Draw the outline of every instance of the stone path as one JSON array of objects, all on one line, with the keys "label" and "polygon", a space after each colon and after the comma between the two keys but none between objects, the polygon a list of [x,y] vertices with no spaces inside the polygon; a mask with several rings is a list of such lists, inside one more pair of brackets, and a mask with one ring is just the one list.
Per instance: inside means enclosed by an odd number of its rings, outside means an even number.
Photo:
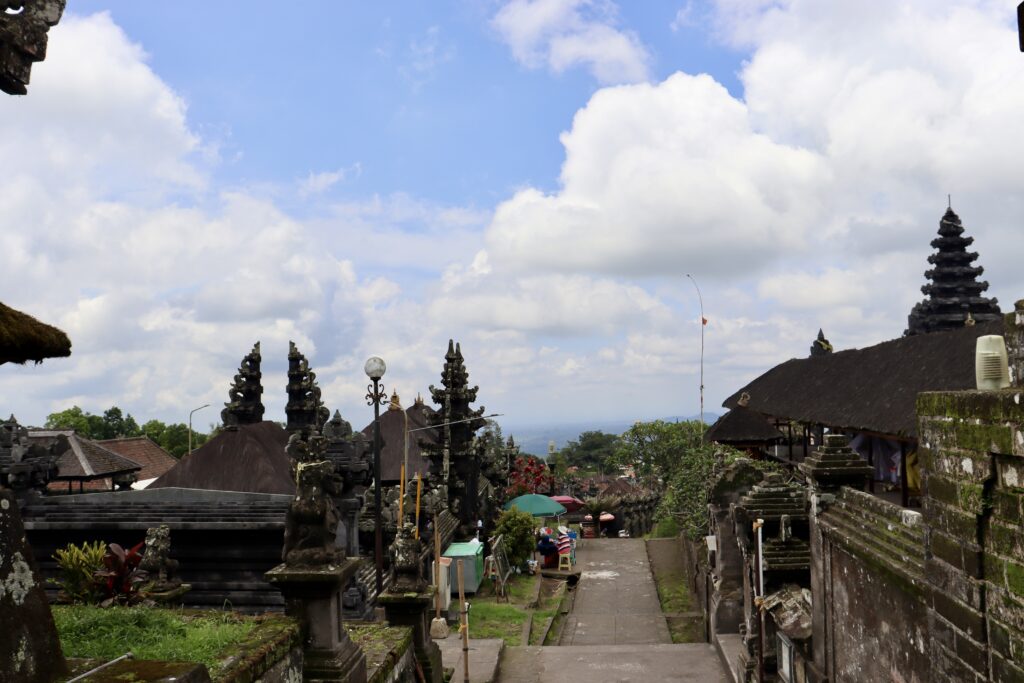
[{"label": "stone path", "polygon": [[557,681],[561,683],[630,683],[644,681],[661,681],[669,683],[725,683],[727,679],[713,647],[707,644],[672,644],[658,598],[644,541],[639,539],[587,539],[577,553],[581,577],[572,613],[568,615],[560,646],[538,647],[506,647],[501,654],[497,682],[502,683],[535,683],[539,681]]},{"label": "stone path", "polygon": [[669,644],[671,639],[660,605],[646,550],[645,542],[641,539],[586,539],[577,552],[577,564],[582,573],[572,612],[567,618],[560,645]]}]

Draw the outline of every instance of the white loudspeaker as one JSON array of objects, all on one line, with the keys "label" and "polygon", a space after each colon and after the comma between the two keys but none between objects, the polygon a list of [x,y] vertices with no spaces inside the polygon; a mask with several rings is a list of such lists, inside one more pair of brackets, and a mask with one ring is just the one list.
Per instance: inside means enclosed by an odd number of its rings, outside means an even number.
[{"label": "white loudspeaker", "polygon": [[975,361],[977,390],[996,390],[1010,387],[1007,353],[1004,337],[998,335],[988,335],[977,338]]}]

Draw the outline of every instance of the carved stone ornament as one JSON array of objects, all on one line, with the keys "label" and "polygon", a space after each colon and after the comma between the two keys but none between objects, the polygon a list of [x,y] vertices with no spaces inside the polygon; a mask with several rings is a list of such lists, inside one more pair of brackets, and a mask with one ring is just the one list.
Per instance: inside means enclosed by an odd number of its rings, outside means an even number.
[{"label": "carved stone ornament", "polygon": [[[285,547],[283,558],[289,568],[312,568],[337,564],[344,559],[344,554],[335,543],[338,527],[338,511],[332,498],[341,494],[341,481],[334,471],[334,465],[327,460],[309,462],[300,460],[296,465],[295,475],[296,485],[296,497],[288,507],[288,513],[285,519]],[[289,453],[294,455],[295,449],[293,442],[299,434],[294,434],[289,444]]]},{"label": "carved stone ornament", "polygon": [[138,568],[149,573],[150,577],[155,580],[154,590],[161,591],[170,590],[180,585],[180,580],[171,579],[178,566],[178,562],[170,558],[170,528],[166,525],[148,528],[145,540],[145,552]]},{"label": "carved stone ornament", "polygon": [[414,524],[406,523],[400,529],[395,540],[390,547],[391,574],[389,591],[395,593],[419,593],[425,591],[427,586],[421,560],[422,542],[414,537]]},{"label": "carved stone ornament", "polygon": [[65,8],[66,0],[0,0],[0,90],[12,95],[25,95],[30,79],[32,64],[45,60],[49,29],[57,24]]},{"label": "carved stone ornament", "polygon": [[221,413],[222,422],[227,427],[231,428],[243,424],[254,424],[262,421],[264,412],[262,401],[263,388],[261,382],[261,362],[260,343],[256,342],[251,352],[244,357],[234,378],[229,393],[229,399]]}]

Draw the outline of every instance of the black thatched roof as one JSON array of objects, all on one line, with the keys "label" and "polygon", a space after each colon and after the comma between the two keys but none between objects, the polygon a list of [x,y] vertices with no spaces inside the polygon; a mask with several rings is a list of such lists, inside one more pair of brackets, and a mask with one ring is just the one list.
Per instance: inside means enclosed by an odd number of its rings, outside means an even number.
[{"label": "black thatched roof", "polygon": [[945,332],[939,332],[904,337],[862,349],[840,351],[823,356],[789,360],[771,369],[725,400],[724,407],[735,408],[743,392],[750,395],[749,408],[775,418],[828,426],[839,429],[911,437],[916,436],[916,398],[918,393],[928,391],[968,390],[976,387],[974,356],[977,337],[1004,333],[1004,323],[1000,320]]},{"label": "black thatched roof", "polygon": [[23,364],[27,361],[41,362],[45,358],[65,357],[71,355],[71,343],[67,335],[58,328],[45,324],[26,314],[0,303],[0,364],[11,362]]},{"label": "black thatched roof", "polygon": [[[406,415],[408,416],[408,430],[416,430],[428,426],[428,416],[435,411],[421,402],[417,401],[405,411],[398,409],[389,409],[380,414],[381,441],[381,483],[396,483],[400,480],[401,468],[404,458]],[[407,480],[415,477],[417,473],[424,477],[429,473],[429,461],[420,447],[423,442],[436,443],[437,437],[436,430],[426,429],[422,431],[414,431],[409,434],[409,447]],[[361,430],[372,445],[373,436],[373,422]]]},{"label": "black thatched roof", "polygon": [[768,442],[780,440],[786,438],[776,428],[769,423],[767,418],[762,414],[743,406],[738,405],[717,420],[705,433],[705,441],[729,444]]},{"label": "black thatched roof", "polygon": [[279,425],[269,421],[240,425],[235,429],[225,429],[149,485],[151,489],[169,487],[295,495],[295,485],[291,470],[291,461],[285,450],[289,434]]}]

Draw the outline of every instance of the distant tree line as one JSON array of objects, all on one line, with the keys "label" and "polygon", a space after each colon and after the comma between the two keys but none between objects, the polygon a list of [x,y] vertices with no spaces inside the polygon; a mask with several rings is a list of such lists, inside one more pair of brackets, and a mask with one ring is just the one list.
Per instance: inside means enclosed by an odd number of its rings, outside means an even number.
[{"label": "distant tree line", "polygon": [[[158,420],[149,420],[140,426],[134,417],[129,413],[124,413],[118,406],[113,406],[99,415],[90,414],[76,405],[69,409],[48,415],[45,425],[46,429],[74,430],[79,435],[89,439],[100,440],[124,437],[146,436],[159,445],[176,458],[182,457],[188,451],[188,426],[184,423],[176,423],[166,424]],[[216,430],[208,434],[197,431],[193,426],[192,437],[193,449],[205,443]]]}]

